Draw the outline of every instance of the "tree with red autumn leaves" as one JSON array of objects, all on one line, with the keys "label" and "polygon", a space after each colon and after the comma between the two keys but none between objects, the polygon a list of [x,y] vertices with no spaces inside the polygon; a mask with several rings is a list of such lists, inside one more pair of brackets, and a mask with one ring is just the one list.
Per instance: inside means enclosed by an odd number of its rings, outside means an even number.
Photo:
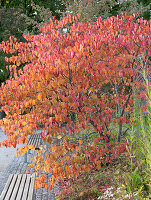
[{"label": "tree with red autumn leaves", "polygon": [[[136,14],[129,16],[122,14],[116,17],[111,17],[104,20],[100,17],[95,23],[80,23],[77,17],[71,15],[63,16],[62,21],[54,20],[50,19],[50,24],[45,24],[42,28],[42,34],[38,35],[28,34],[23,36],[28,42],[17,42],[16,38],[10,37],[9,41],[0,43],[0,50],[13,55],[5,60],[13,63],[9,68],[11,72],[11,78],[1,85],[0,92],[2,108],[7,115],[5,119],[0,121],[2,129],[9,139],[0,144],[9,147],[13,145],[15,148],[17,143],[24,143],[27,145],[17,152],[17,156],[27,152],[31,147],[27,146],[28,136],[40,129],[42,123],[41,135],[45,143],[50,145],[46,150],[44,146],[32,160],[30,167],[35,167],[36,170],[41,170],[43,175],[37,178],[36,188],[43,186],[48,189],[45,173],[53,173],[49,186],[51,190],[56,179],[59,181],[77,176],[83,171],[89,171],[93,169],[99,170],[103,164],[110,163],[121,153],[125,151],[126,144],[121,142],[121,137],[123,133],[123,123],[129,124],[133,117],[133,87],[146,89],[142,81],[141,71],[143,67],[149,75],[150,73],[151,40],[151,21],[148,22],[142,19],[136,19]],[[70,136],[79,134],[82,129],[90,129],[90,126],[94,128],[94,132],[98,133],[98,137],[94,139],[89,143],[85,145],[83,140],[79,139],[77,144],[71,141]],[[109,128],[110,123],[118,123],[119,128],[116,137]],[[16,71],[16,67],[20,66],[21,64],[25,64],[23,70]],[[139,95],[139,99],[146,99],[142,91]],[[57,138],[59,142],[55,143],[53,138]],[[67,33],[62,31],[67,26]]]}]

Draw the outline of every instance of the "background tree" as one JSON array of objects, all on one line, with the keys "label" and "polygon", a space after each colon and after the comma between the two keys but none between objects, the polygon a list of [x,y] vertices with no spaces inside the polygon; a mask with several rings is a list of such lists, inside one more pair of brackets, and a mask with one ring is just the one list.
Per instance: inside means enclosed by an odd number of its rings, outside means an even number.
[{"label": "background tree", "polygon": [[[62,1],[61,0],[41,1],[33,0],[35,1],[28,0],[20,1],[22,0],[9,1],[1,0],[0,3],[0,42],[8,40],[10,36],[14,35],[18,40],[24,42],[26,41],[22,36],[23,33],[27,33],[31,32],[35,34],[39,34],[42,32],[38,29],[45,23],[49,24],[49,18],[55,15],[56,19],[60,19],[60,13],[64,11],[65,7],[62,3]],[[6,70],[6,63],[4,57],[5,59],[6,54],[2,52],[0,52],[0,84],[9,78],[10,73],[9,70]]]},{"label": "background tree", "polygon": [[62,0],[48,0],[50,1],[46,0],[45,1],[39,0],[41,1],[37,0],[12,0],[14,1],[9,0],[5,1],[7,0],[1,0],[0,3],[0,8],[4,8],[4,7],[9,9],[10,8],[22,8],[24,13],[28,15],[29,17],[32,14],[33,10],[32,4],[34,3],[35,4],[41,6],[39,7],[44,7],[46,9],[48,8],[56,18],[56,19],[60,19],[60,15],[59,12],[61,12],[65,11],[65,6],[62,2]]},{"label": "background tree", "polygon": [[[150,4],[148,0],[148,3],[143,3],[140,1],[139,0],[139,4],[137,0],[130,1],[132,0],[119,0],[121,1],[113,0],[100,0],[96,1],[90,0],[79,0],[81,1],[75,0],[68,0],[65,2],[66,8],[66,9],[74,14],[80,13],[81,15],[81,21],[84,22],[89,21],[87,22],[92,22],[97,20],[97,18],[101,15],[103,18],[104,19],[108,17],[119,15],[122,12],[127,12],[128,15],[131,15],[133,13],[139,12],[142,17],[145,12],[148,13],[150,12]],[[143,17],[147,17],[143,19],[150,19],[150,14],[149,16],[148,14]]]},{"label": "background tree", "polygon": [[144,6],[148,8],[147,10],[146,8],[142,15],[144,19],[149,20],[151,17],[151,1],[149,0],[137,0],[138,3],[143,5]]}]

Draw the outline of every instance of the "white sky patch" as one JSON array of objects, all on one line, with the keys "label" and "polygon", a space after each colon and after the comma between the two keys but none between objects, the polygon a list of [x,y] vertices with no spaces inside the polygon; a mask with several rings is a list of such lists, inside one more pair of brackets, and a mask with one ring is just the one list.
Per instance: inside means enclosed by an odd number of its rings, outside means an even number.
[{"label": "white sky patch", "polygon": [[32,14],[37,15],[37,12],[36,11]]},{"label": "white sky patch", "polygon": [[67,28],[63,28],[63,32],[66,33],[67,32]]}]

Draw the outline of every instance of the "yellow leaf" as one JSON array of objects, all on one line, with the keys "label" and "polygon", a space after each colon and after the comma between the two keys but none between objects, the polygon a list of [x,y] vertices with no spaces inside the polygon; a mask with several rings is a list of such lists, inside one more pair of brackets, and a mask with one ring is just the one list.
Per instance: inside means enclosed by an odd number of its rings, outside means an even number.
[{"label": "yellow leaf", "polygon": [[39,93],[37,97],[38,100],[42,101],[42,93]]},{"label": "yellow leaf", "polygon": [[32,103],[34,105],[36,105],[36,100],[33,100]]},{"label": "yellow leaf", "polygon": [[55,179],[54,175],[52,175],[52,183],[54,183]]},{"label": "yellow leaf", "polygon": [[61,139],[63,137],[60,135],[56,138]]},{"label": "yellow leaf", "polygon": [[126,82],[127,78],[125,77],[123,77],[124,82]]},{"label": "yellow leaf", "polygon": [[36,168],[39,169],[40,169],[40,163],[38,163]]},{"label": "yellow leaf", "polygon": [[23,127],[24,126],[27,124],[24,120],[22,123]]},{"label": "yellow leaf", "polygon": [[33,149],[33,145],[29,145],[28,147],[29,149]]},{"label": "yellow leaf", "polygon": [[32,163],[28,165],[29,167],[33,168],[33,163]]},{"label": "yellow leaf", "polygon": [[95,91],[95,87],[91,87],[90,90],[90,91],[94,92]]},{"label": "yellow leaf", "polygon": [[21,150],[22,152],[23,153],[25,154],[29,149],[28,146],[26,146]]},{"label": "yellow leaf", "polygon": [[84,192],[81,192],[79,195],[81,198],[84,194]]},{"label": "yellow leaf", "polygon": [[28,107],[29,106],[29,102],[26,102],[25,105],[25,107]]}]

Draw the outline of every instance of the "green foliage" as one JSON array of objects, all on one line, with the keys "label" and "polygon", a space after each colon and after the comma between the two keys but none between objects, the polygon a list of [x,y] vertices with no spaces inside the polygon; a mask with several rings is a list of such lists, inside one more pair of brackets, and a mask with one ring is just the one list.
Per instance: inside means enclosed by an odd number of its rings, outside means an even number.
[{"label": "green foliage", "polygon": [[132,123],[131,131],[132,129],[132,131],[128,138],[129,146],[128,145],[128,150],[130,158],[130,172],[126,173],[125,176],[125,183],[124,188],[126,189],[127,193],[131,193],[132,195],[135,191],[136,192],[138,193],[140,197],[147,198],[145,197],[150,198],[151,190],[151,137],[150,133],[151,129],[151,114],[150,110],[151,106],[151,90],[149,82],[146,75],[144,74],[143,73],[146,83],[146,85],[147,89],[146,94],[148,98],[148,107],[144,115],[144,110],[140,108],[140,104],[137,97],[137,91],[135,90],[134,110],[134,120]]},{"label": "green foliage", "polygon": [[[19,41],[25,42],[26,41],[22,36],[23,32],[25,34],[31,32],[35,34],[39,34],[41,33],[40,28],[45,23],[49,24],[49,18],[53,18],[51,17],[54,16],[57,18],[55,19],[60,19],[60,13],[65,10],[65,6],[62,4],[62,0],[52,0],[48,2],[35,0],[31,1],[32,0],[25,0],[23,1],[19,0],[7,1],[1,0],[0,3],[0,42],[8,40],[10,36],[14,35],[18,40]],[[6,66],[5,57],[6,55],[4,53],[0,52],[0,83],[4,82],[8,79],[10,74],[8,70],[7,72]]]},{"label": "green foliage", "polygon": [[18,39],[23,40],[22,34],[26,27],[26,24],[24,23],[24,19],[21,14],[22,13],[22,9],[18,8],[11,8],[7,9],[5,8],[1,8],[0,11],[0,42],[5,41],[7,41],[11,35],[15,35]]},{"label": "green foliage", "polygon": [[107,18],[108,17],[119,15],[122,12],[127,12],[128,15],[133,15],[131,14],[139,12],[141,17],[144,17],[144,19],[149,20],[150,18],[150,7],[149,3],[147,4],[141,3],[143,2],[139,2],[136,0],[132,0],[134,1],[129,0],[125,1],[125,0],[120,1],[112,0],[100,0],[96,1],[90,0],[80,0],[82,1],[74,0],[76,1],[67,0],[65,4],[67,9],[67,11],[72,12],[72,14],[76,14],[80,13],[81,15],[80,21],[85,22],[87,21],[92,23],[92,22],[97,20],[97,18],[101,15],[103,19]]},{"label": "green foliage", "polygon": [[36,0],[33,2],[41,7],[44,7],[46,10],[47,8],[52,12],[52,16],[55,16],[56,19],[60,20],[60,19],[62,15],[62,11],[63,13],[66,9],[66,8],[63,2],[65,1],[60,0],[56,0],[42,1]]},{"label": "green foliage", "polygon": [[142,6],[148,7],[148,9],[144,11],[142,15],[144,19],[149,20],[151,17],[151,1],[149,0],[137,0],[138,3],[144,5]]},{"label": "green foliage", "polygon": [[23,13],[27,15],[28,16],[32,16],[32,14],[33,14],[35,10],[33,9],[32,4],[35,4],[41,7],[44,7],[45,9],[49,9],[56,18],[56,19],[60,19],[60,12],[64,12],[65,10],[65,6],[62,1],[63,0],[51,0],[47,1],[37,0],[12,0],[14,1],[9,0],[5,1],[6,0],[1,0],[0,8],[2,8],[4,7],[8,9],[13,8],[19,8],[23,9]]},{"label": "green foliage", "polygon": [[50,24],[49,23],[49,19],[52,18],[52,13],[49,8],[44,8],[44,6],[40,6],[36,4],[33,1],[31,4],[31,10],[32,10],[28,15],[26,14],[22,14],[20,15],[24,18],[26,26],[24,30],[24,33],[27,33],[32,32],[34,34],[40,34],[41,32],[40,27],[44,25],[44,23]]},{"label": "green foliage", "polygon": [[[19,41],[25,42],[26,41],[22,36],[23,33],[33,32],[35,34],[40,34],[41,32],[39,29],[44,23],[49,22],[49,18],[52,17],[51,12],[49,9],[45,9],[44,7],[41,7],[32,3],[31,7],[32,9],[30,16],[28,16],[22,6],[12,8],[14,7],[12,6],[16,6],[19,4],[15,3],[17,4],[10,4],[9,6],[7,5],[4,7],[0,8],[0,42],[5,41],[7,41],[11,35],[14,35],[18,40]],[[5,60],[6,53],[0,52],[0,83],[4,82],[8,79],[10,74],[9,70],[6,69],[6,65],[8,65],[11,63],[6,63]],[[24,64],[23,66],[17,68],[17,72],[21,67],[23,69]]]},{"label": "green foliage", "polygon": [[6,62],[4,59],[4,55],[5,56],[7,55],[3,52],[0,52],[0,87],[2,82],[3,82],[9,77],[10,73],[6,68],[7,67],[5,67],[7,63]]}]

